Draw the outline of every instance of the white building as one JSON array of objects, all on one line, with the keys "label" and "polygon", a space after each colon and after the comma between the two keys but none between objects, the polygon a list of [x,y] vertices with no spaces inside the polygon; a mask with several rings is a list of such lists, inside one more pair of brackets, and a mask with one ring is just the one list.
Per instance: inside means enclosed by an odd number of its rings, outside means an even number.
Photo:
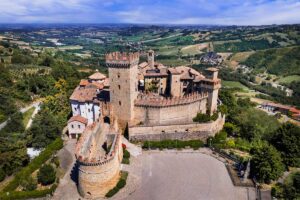
[{"label": "white building", "polygon": [[72,112],[73,117],[68,121],[68,125],[69,137],[73,138],[77,138],[79,134],[82,134],[86,126],[91,124],[96,121],[97,121],[101,114],[100,100],[98,100],[98,96],[105,86],[106,80],[106,76],[98,72],[90,76],[88,80],[81,80],[79,86],[77,86],[70,97],[70,101]]}]

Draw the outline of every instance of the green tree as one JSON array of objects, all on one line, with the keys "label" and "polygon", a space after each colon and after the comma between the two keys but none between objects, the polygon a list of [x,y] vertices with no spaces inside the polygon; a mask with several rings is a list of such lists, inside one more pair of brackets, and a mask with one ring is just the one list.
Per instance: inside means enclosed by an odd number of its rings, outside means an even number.
[{"label": "green tree", "polygon": [[21,186],[22,186],[24,191],[32,191],[36,189],[37,187],[37,181],[32,177],[30,176],[26,179],[21,181]]},{"label": "green tree", "polygon": [[300,128],[292,124],[288,123],[283,125],[280,128],[275,131],[270,141],[271,144],[281,153],[283,160],[286,165],[296,167],[300,167]]},{"label": "green tree", "polygon": [[283,165],[280,153],[271,145],[265,142],[260,146],[257,146],[251,150],[252,157],[251,164],[251,174],[256,177],[258,181],[262,182],[269,183],[273,180],[277,180],[282,174],[284,170],[284,165]]},{"label": "green tree", "polygon": [[0,170],[0,182],[4,180],[6,176],[6,175],[3,169],[1,167]]},{"label": "green tree", "polygon": [[37,175],[38,179],[38,182],[42,184],[43,185],[48,185],[54,183],[54,182],[56,178],[56,174],[55,170],[51,165],[47,164],[43,165],[39,170]]}]

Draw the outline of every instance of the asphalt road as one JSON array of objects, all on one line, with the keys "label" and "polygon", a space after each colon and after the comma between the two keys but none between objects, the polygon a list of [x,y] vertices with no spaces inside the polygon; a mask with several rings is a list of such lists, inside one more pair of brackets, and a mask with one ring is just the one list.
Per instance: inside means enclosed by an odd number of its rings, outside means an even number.
[{"label": "asphalt road", "polygon": [[207,155],[199,153],[174,153],[161,152],[157,153],[144,153],[141,158],[142,166],[142,182],[141,187],[125,199],[140,200],[140,199],[147,200],[225,200],[240,200],[255,199],[254,193],[252,190],[248,193],[246,188],[234,187],[223,163]]}]

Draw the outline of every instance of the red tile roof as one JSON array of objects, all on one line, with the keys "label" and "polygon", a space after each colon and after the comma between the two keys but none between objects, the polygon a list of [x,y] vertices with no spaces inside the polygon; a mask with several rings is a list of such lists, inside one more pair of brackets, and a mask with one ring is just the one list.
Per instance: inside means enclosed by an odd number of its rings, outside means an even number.
[{"label": "red tile roof", "polygon": [[99,72],[97,72],[89,76],[89,79],[97,80],[101,80],[106,78],[107,77],[103,74]]},{"label": "red tile roof", "polygon": [[84,124],[87,124],[88,120],[85,118],[79,115],[75,116],[74,116],[69,119],[68,123],[70,123],[76,121],[80,122]]},{"label": "red tile roof", "polygon": [[88,85],[89,82],[87,81],[89,80],[83,79],[81,80],[79,85],[81,86],[85,86]]}]

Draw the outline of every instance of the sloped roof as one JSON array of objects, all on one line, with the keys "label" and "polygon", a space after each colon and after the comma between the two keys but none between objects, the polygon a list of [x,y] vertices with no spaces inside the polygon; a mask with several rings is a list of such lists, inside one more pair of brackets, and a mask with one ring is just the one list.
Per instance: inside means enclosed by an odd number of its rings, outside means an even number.
[{"label": "sloped roof", "polygon": [[85,118],[79,115],[75,116],[73,116],[69,119],[68,123],[70,123],[76,121],[80,122],[84,124],[87,124],[88,120]]},{"label": "sloped roof", "polygon": [[97,97],[97,86],[93,84],[89,84],[88,86],[84,87],[83,88],[78,86],[73,92],[70,98],[70,100],[75,100],[80,102],[93,101],[93,99]]},{"label": "sloped roof", "polygon": [[97,80],[101,80],[106,78],[107,77],[103,74],[99,72],[97,72],[89,76],[89,79]]}]

